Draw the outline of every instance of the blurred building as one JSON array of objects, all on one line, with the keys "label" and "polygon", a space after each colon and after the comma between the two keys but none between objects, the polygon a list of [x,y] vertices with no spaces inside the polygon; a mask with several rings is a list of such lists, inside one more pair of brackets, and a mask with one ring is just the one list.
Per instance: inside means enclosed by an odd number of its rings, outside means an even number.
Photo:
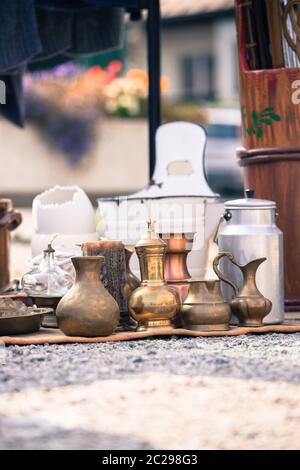
[{"label": "blurred building", "polygon": [[[170,78],[170,92],[171,96],[178,99],[199,100],[215,100],[224,104],[236,104],[238,100],[238,84],[235,23],[234,12],[234,0],[161,0],[162,28],[162,73]],[[133,67],[146,68],[146,41],[145,26],[140,23],[130,23],[128,34],[128,46],[127,67]]]},{"label": "blurred building", "polygon": [[[207,104],[207,128],[208,140],[206,150],[206,169],[211,187],[223,196],[230,197],[241,190],[242,184],[241,171],[236,160],[236,149],[240,144],[240,118],[238,98],[238,81],[236,51],[236,38],[234,12],[234,0],[161,0],[162,22],[162,73],[170,78],[169,95],[175,99],[193,101],[200,105]],[[67,185],[77,184],[87,191],[95,202],[96,197],[137,191],[148,183],[148,144],[147,123],[145,119],[114,119],[103,116],[98,123],[96,140],[91,151],[77,166],[71,167],[62,154],[55,148],[29,123],[24,131],[3,120],[0,126],[0,135],[2,146],[2,157],[6,171],[0,174],[0,195],[13,198],[16,205],[30,205],[34,195],[56,184]],[[145,24],[141,22],[127,22],[126,69],[137,68],[146,69],[147,64]],[[93,65],[95,59],[90,58],[86,65]],[[123,50],[115,52],[123,57]]]}]

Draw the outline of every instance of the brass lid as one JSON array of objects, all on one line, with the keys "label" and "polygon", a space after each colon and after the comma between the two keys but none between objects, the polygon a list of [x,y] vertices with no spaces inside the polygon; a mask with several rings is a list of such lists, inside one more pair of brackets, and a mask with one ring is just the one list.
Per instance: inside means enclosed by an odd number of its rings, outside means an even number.
[{"label": "brass lid", "polygon": [[156,234],[154,230],[155,222],[150,220],[148,221],[147,222],[147,230],[145,233],[137,243],[135,246],[136,248],[145,247],[159,247],[163,246],[164,247],[168,245],[160,238],[158,234]]}]

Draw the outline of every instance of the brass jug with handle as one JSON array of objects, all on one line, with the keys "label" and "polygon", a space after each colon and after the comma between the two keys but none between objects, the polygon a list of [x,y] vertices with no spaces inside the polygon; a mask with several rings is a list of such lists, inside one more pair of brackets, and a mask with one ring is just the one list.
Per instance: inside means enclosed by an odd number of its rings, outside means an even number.
[{"label": "brass jug with handle", "polygon": [[[218,278],[231,286],[234,291],[235,297],[231,300],[230,305],[233,313],[238,319],[241,326],[263,326],[263,319],[270,313],[272,306],[272,302],[268,299],[264,297],[262,293],[258,290],[256,283],[256,272],[259,267],[267,258],[261,258],[253,260],[246,265],[242,265],[237,262],[232,254],[228,252],[222,252],[213,260],[213,268]],[[243,285],[240,289],[219,270],[219,261],[226,256],[229,261],[239,268],[242,272],[244,281]]]}]

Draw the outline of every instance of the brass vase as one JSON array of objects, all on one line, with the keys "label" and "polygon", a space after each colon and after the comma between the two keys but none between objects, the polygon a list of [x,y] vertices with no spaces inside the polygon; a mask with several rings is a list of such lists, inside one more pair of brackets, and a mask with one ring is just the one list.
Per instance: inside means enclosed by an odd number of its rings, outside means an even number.
[{"label": "brass vase", "polygon": [[164,241],[155,234],[153,223],[148,222],[148,229],[146,233],[137,244],[135,248],[139,259],[141,275],[141,286],[132,293],[129,303],[129,310],[131,315],[138,323],[138,331],[148,330],[154,328],[174,328],[174,320],[180,307],[180,299],[176,290],[167,285],[164,276],[164,263],[167,245]]},{"label": "brass vase", "polygon": [[219,280],[189,280],[189,286],[190,284],[188,295],[181,308],[181,321],[184,329],[199,331],[215,331],[228,330],[231,313],[230,304],[224,300],[221,291],[221,284]]},{"label": "brass vase", "polygon": [[[227,252],[221,252],[215,259],[213,263],[214,270],[220,279],[232,287],[234,293],[234,297],[230,303],[232,312],[238,319],[241,326],[249,326],[254,327],[263,325],[263,319],[270,313],[272,306],[272,302],[268,299],[264,297],[257,287],[256,282],[256,274],[257,270],[262,263],[266,261],[266,258],[260,258],[252,261],[245,265],[242,265],[237,262],[232,254]],[[243,277],[243,284],[241,288],[234,284],[231,280],[226,278],[223,273],[219,270],[219,261],[225,257],[242,271]]]},{"label": "brass vase", "polygon": [[118,324],[120,316],[120,312],[118,304],[104,287],[100,278],[101,269],[104,262],[104,257],[100,256],[81,256],[71,258],[76,272],[76,279],[74,285],[58,304],[56,311],[59,327],[67,336],[82,336],[86,337],[105,336],[112,334]]},{"label": "brass vase", "polygon": [[184,301],[188,294],[189,286],[188,280],[191,278],[187,268],[187,257],[192,247],[194,234],[189,235],[183,234],[179,237],[174,234],[170,234],[169,238],[165,238],[161,235],[160,235],[166,243],[167,247],[165,261],[165,279],[170,286],[175,288],[178,292],[182,302]]},{"label": "brass vase", "polygon": [[125,248],[125,265],[126,263],[125,279],[124,292],[128,300],[129,300],[130,297],[133,291],[139,287],[141,283],[140,281],[131,270],[130,265],[130,261],[132,256],[135,251],[134,246],[130,245],[126,245]]}]

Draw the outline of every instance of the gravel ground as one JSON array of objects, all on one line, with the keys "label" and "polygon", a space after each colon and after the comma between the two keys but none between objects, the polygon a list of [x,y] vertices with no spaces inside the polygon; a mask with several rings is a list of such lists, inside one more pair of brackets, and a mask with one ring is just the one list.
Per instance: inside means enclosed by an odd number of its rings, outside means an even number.
[{"label": "gravel ground", "polygon": [[213,376],[270,381],[283,381],[300,385],[300,334],[289,335],[279,334],[272,334],[265,336],[244,336],[221,338],[180,338],[143,340],[132,342],[33,346],[11,346],[6,349],[6,364],[0,369],[0,392],[17,391],[35,387],[44,388],[91,382],[101,379],[121,379],[125,376],[149,373],[164,373],[193,376]]},{"label": "gravel ground", "polygon": [[300,334],[289,335],[273,334],[264,336],[247,336],[220,338],[184,338],[156,339],[121,343],[30,346],[23,347],[11,346],[5,349],[5,364],[0,367],[0,448],[94,449],[187,448],[199,449],[300,448]]}]

